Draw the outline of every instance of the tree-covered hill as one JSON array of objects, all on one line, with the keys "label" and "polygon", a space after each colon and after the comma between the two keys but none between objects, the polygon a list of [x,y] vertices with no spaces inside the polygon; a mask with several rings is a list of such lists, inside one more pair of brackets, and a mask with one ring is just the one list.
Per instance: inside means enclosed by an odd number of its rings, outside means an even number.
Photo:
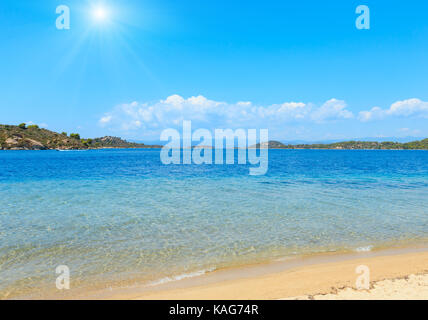
[{"label": "tree-covered hill", "polygon": [[0,125],[0,150],[40,150],[59,149],[63,150],[84,149],[107,148],[144,148],[161,147],[129,142],[117,137],[113,137],[109,136],[100,138],[90,139],[81,139],[80,135],[76,133],[68,135],[65,132],[61,133],[57,133],[46,129],[40,128],[36,125],[29,125],[21,124],[17,126],[13,125]]}]

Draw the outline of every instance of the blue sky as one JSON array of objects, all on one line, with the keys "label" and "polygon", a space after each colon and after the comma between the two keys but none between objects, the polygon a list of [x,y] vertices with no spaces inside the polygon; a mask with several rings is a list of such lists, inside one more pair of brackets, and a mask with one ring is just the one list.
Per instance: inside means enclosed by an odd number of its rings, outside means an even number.
[{"label": "blue sky", "polygon": [[[115,135],[127,138],[152,141],[157,140],[162,129],[179,126],[182,120],[193,120],[193,128],[269,128],[271,138],[282,140],[320,140],[371,137],[428,137],[428,2],[419,0],[399,1],[349,1],[337,0],[315,1],[289,1],[193,0],[51,1],[3,0],[0,6],[0,37],[2,43],[0,53],[0,123],[16,124],[24,121],[41,124],[54,131],[78,132],[85,137]],[[55,8],[62,4],[69,6],[71,18],[70,30],[57,30]],[[357,30],[355,8],[362,3],[370,8],[370,30]],[[95,7],[104,7],[108,14],[105,20],[95,20],[92,14]]]}]

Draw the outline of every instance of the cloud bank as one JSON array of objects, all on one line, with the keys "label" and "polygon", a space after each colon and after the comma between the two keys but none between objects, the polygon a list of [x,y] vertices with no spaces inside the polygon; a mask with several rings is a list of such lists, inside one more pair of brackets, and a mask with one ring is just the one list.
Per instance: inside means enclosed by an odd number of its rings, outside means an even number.
[{"label": "cloud bank", "polygon": [[398,101],[392,104],[389,109],[383,109],[379,107],[374,107],[368,111],[361,111],[359,114],[358,119],[364,122],[376,120],[381,120],[388,117],[413,117],[428,118],[428,102],[420,101],[422,100],[414,98],[409,100]]},{"label": "cloud bank", "polygon": [[333,98],[320,105],[302,102],[287,102],[265,106],[246,101],[240,101],[233,103],[212,100],[200,95],[187,98],[174,94],[165,99],[149,103],[132,102],[119,105],[102,115],[99,121],[99,125],[112,131],[128,134],[135,132],[144,132],[145,136],[159,137],[160,132],[167,128],[179,128],[184,120],[191,120],[193,128],[206,128],[211,130],[217,128],[267,128],[273,133],[282,133],[284,129],[293,125],[308,128],[316,128],[312,125],[324,124],[331,128],[329,124],[342,122],[349,121],[364,123],[371,121],[379,121],[390,117],[411,118],[428,118],[428,103],[416,98],[395,102],[387,110],[379,107],[374,107],[369,110],[360,112],[356,115],[349,109],[345,101]]},{"label": "cloud bank", "polygon": [[354,117],[353,113],[348,110],[345,102],[337,99],[331,99],[318,107],[310,103],[298,102],[288,102],[266,106],[261,106],[245,101],[230,103],[210,100],[203,96],[193,96],[186,99],[178,95],[172,95],[163,100],[153,103],[143,103],[135,102],[118,105],[112,110],[104,114],[99,120],[100,126],[113,128],[124,131],[130,131],[139,129],[154,130],[177,126],[181,124],[183,120],[190,120],[198,126],[206,128],[252,128],[280,126],[290,122],[314,122],[319,123],[343,119],[349,119]]}]

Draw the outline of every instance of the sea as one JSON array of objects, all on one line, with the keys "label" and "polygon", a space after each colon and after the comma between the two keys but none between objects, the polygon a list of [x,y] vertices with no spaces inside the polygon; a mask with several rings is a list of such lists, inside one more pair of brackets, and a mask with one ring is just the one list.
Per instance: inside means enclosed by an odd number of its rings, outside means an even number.
[{"label": "sea", "polygon": [[160,149],[105,149],[82,151],[0,151],[0,299],[54,297],[57,291],[58,266],[65,266],[69,271],[71,293],[131,286],[155,286],[161,283],[178,281],[223,269],[270,262],[282,259],[328,253],[364,252],[378,249],[427,243],[428,235],[428,151],[392,150],[269,150],[268,170],[265,175],[248,175],[251,165],[233,164],[163,164],[160,159]]}]

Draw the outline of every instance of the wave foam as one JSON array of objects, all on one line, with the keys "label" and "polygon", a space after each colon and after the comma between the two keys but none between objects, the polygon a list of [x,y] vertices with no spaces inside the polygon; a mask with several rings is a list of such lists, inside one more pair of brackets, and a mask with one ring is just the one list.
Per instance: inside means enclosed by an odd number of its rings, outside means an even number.
[{"label": "wave foam", "polygon": [[209,269],[196,271],[191,273],[187,273],[171,277],[166,277],[149,283],[147,286],[154,286],[164,284],[170,282],[182,280],[187,278],[191,278],[201,276],[209,272],[211,272],[215,270],[215,268],[211,268]]},{"label": "wave foam", "polygon": [[355,251],[358,252],[370,252],[372,250],[373,246],[374,245],[368,245],[370,246],[360,247],[356,248]]}]

